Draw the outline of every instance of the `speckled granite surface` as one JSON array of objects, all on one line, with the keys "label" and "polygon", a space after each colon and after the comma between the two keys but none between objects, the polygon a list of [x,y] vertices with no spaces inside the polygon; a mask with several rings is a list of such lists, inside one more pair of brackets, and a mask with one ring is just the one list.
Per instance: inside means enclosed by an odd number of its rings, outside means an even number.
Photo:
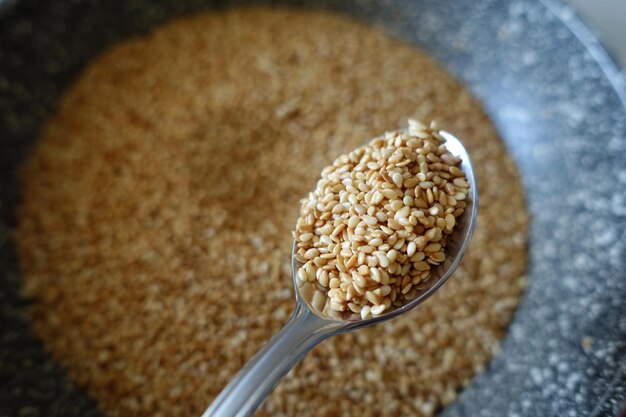
[{"label": "speckled granite surface", "polygon": [[[481,97],[521,169],[533,218],[531,241],[530,285],[499,355],[442,415],[447,417],[596,416],[615,416],[626,399],[626,118],[624,81],[595,40],[569,10],[552,1],[516,0],[507,1],[481,0],[368,1],[352,2],[336,0],[314,3],[385,25],[399,35],[429,50]],[[25,303],[17,298],[19,279],[9,232],[14,220],[12,211],[18,195],[14,172],[29,150],[40,126],[66,84],[90,57],[115,40],[142,32],[169,17],[208,7],[222,7],[224,2],[131,0],[125,1],[78,0],[63,2],[27,0],[0,4],[0,208],[0,416],[98,416],[95,405],[63,377],[31,335],[23,313]]]}]

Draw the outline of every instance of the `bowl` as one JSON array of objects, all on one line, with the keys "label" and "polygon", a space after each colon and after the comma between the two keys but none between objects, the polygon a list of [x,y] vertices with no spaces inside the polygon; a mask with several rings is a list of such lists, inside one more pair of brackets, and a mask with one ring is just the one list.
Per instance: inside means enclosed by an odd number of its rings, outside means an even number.
[{"label": "bowl", "polygon": [[[531,215],[529,285],[499,353],[453,404],[442,411],[441,416],[617,416],[626,397],[626,90],[623,78],[594,36],[568,8],[553,0],[463,0],[305,1],[292,2],[275,1],[270,3],[329,9],[383,26],[390,32],[427,50],[481,99],[519,167]],[[175,16],[250,2],[239,1],[89,0],[66,1],[0,1],[0,381],[0,415],[31,416],[99,416],[95,405],[42,350],[24,314],[25,302],[18,297],[20,278],[11,231],[15,224],[14,207],[20,196],[16,173],[34,144],[42,126],[69,82],[93,56],[115,42],[144,32]]]}]

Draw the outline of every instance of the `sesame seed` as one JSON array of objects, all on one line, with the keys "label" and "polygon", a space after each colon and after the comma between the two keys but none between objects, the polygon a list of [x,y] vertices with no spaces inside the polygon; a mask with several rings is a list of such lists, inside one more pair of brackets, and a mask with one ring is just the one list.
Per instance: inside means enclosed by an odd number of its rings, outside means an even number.
[{"label": "sesame seed", "polygon": [[439,252],[431,253],[428,258],[436,262],[443,262],[445,259],[445,253],[444,253],[440,251]]},{"label": "sesame seed", "polygon": [[360,312],[361,318],[364,320],[370,317],[371,314],[370,307],[371,306],[367,305],[363,307],[362,308]]},{"label": "sesame seed", "polygon": [[384,195],[379,191],[375,191],[370,201],[370,204],[375,205],[379,204],[384,198]]},{"label": "sesame seed", "polygon": [[402,174],[398,173],[394,173],[392,176],[393,181],[397,187],[401,188],[403,184],[404,180]]},{"label": "sesame seed", "polygon": [[380,304],[380,300],[378,296],[371,291],[366,291],[365,296],[368,301],[373,305],[378,305]]},{"label": "sesame seed", "polygon": [[416,253],[417,246],[416,246],[415,242],[410,242],[407,246],[406,252],[407,256],[411,257],[412,256]]},{"label": "sesame seed", "polygon": [[377,252],[376,255],[378,262],[381,267],[386,268],[388,267],[390,263],[389,260],[384,253]]},{"label": "sesame seed", "polygon": [[298,271],[298,279],[303,282],[306,282],[308,279],[307,274],[304,268],[300,267]]},{"label": "sesame seed", "polygon": [[368,225],[373,226],[377,224],[378,223],[378,219],[375,217],[367,215],[363,215],[362,218]]},{"label": "sesame seed", "polygon": [[425,271],[430,269],[430,265],[426,262],[422,261],[417,261],[419,262],[414,262],[413,265],[414,268],[419,271]]},{"label": "sesame seed", "polygon": [[449,169],[450,174],[451,174],[458,177],[463,175],[463,171],[461,171],[458,167],[454,166],[450,166]]},{"label": "sesame seed", "polygon": [[445,227],[448,232],[452,231],[453,227],[455,226],[456,220],[454,216],[455,215],[449,214],[445,216]]},{"label": "sesame seed", "polygon": [[381,304],[382,305],[378,305],[370,307],[370,311],[372,315],[376,316],[382,314],[386,308],[386,306]]}]

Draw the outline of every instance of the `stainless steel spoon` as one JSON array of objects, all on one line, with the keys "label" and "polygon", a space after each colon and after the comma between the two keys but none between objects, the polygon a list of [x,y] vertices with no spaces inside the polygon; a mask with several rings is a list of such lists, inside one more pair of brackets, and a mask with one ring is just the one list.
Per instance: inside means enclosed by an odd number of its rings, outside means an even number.
[{"label": "stainless steel spoon", "polygon": [[469,245],[476,221],[478,205],[478,196],[476,178],[468,153],[460,140],[446,131],[438,131],[445,140],[446,148],[454,155],[461,159],[461,167],[469,185],[466,209],[457,221],[455,231],[449,236],[446,248],[446,260],[433,270],[428,286],[414,299],[403,306],[381,315],[362,320],[358,315],[342,316],[328,309],[324,291],[311,284],[299,287],[296,275],[298,267],[292,254],[292,272],[296,297],[296,309],[289,321],[245,366],[222,391],[203,415],[203,417],[244,417],[251,416],[257,408],[271,392],[289,370],[307,354],[311,349],[324,340],[334,335],[372,325],[400,315],[416,307],[433,294],[452,274],[458,266]]}]

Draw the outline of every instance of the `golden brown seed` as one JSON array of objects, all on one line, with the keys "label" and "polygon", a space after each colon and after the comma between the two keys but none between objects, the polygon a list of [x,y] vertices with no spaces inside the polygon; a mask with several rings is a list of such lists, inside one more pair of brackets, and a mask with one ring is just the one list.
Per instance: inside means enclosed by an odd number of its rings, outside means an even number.
[{"label": "golden brown seed", "polygon": [[443,252],[437,252],[429,255],[429,258],[434,261],[438,262],[442,262],[444,261],[446,256],[445,255]]},{"label": "golden brown seed", "polygon": [[413,262],[417,262],[422,260],[426,257],[425,256],[424,252],[417,252],[412,256],[410,257],[410,261]]},{"label": "golden brown seed", "polygon": [[445,227],[447,231],[451,231],[455,225],[456,221],[456,220],[454,216],[455,215],[450,214],[446,215],[445,220],[446,224]]},{"label": "golden brown seed", "polygon": [[454,166],[450,166],[449,168],[449,172],[453,175],[456,176],[460,176],[464,175],[463,172],[458,167]]},{"label": "golden brown seed", "polygon": [[370,267],[370,275],[373,280],[377,282],[381,282],[382,280],[382,276],[378,268],[372,267]]},{"label": "golden brown seed", "polygon": [[383,304],[375,306],[374,306],[370,308],[370,311],[372,315],[379,315],[383,313],[386,308],[387,307]]},{"label": "golden brown seed", "polygon": [[381,192],[385,198],[391,200],[397,197],[397,194],[395,190],[391,189],[383,189]]},{"label": "golden brown seed", "polygon": [[441,244],[437,243],[433,243],[428,245],[424,248],[424,252],[427,254],[437,252],[440,250],[441,250]]},{"label": "golden brown seed", "polygon": [[381,267],[385,268],[389,267],[390,262],[389,261],[389,260],[384,253],[377,252],[376,255],[378,262]]},{"label": "golden brown seed", "polygon": [[365,296],[370,303],[374,305],[379,305],[380,303],[380,298],[375,294],[371,291],[367,291],[365,294]]},{"label": "golden brown seed", "polygon": [[410,257],[414,255],[416,252],[417,247],[415,243],[416,242],[410,242],[407,246],[406,254]]},{"label": "golden brown seed", "polygon": [[426,262],[422,261],[418,261],[413,263],[414,268],[419,271],[425,271],[430,269],[430,265]]},{"label": "golden brown seed", "polygon": [[426,190],[427,202],[432,205],[434,201],[434,195],[431,188],[430,188]]},{"label": "golden brown seed", "polygon": [[367,282],[364,277],[360,274],[356,272],[353,272],[352,274],[353,282],[357,285],[362,288],[364,288],[367,286]]},{"label": "golden brown seed", "polygon": [[303,282],[306,282],[308,279],[307,274],[304,268],[302,268],[302,267],[298,269],[298,279]]},{"label": "golden brown seed", "polygon": [[304,255],[304,258],[308,260],[312,260],[313,259],[319,255],[319,250],[315,248],[311,248],[306,251]]},{"label": "golden brown seed", "polygon": [[375,205],[379,204],[384,198],[383,194],[379,191],[376,191],[372,196],[371,201],[370,199],[370,204]]},{"label": "golden brown seed", "polygon": [[317,279],[320,284],[324,286],[328,286],[329,280],[328,272],[322,269],[319,269],[318,272]]},{"label": "golden brown seed", "polygon": [[428,243],[428,239],[424,236],[418,236],[414,241],[416,245],[417,249],[417,250],[421,251],[425,248]]},{"label": "golden brown seed", "polygon": [[400,200],[394,200],[390,203],[392,211],[397,211],[401,210],[404,206],[403,202]]},{"label": "golden brown seed", "polygon": [[393,181],[397,187],[401,188],[403,184],[404,180],[402,174],[398,173],[394,173],[392,176]]},{"label": "golden brown seed", "polygon": [[453,183],[455,186],[463,188],[468,188],[469,186],[465,180],[466,179],[460,178],[454,178]]},{"label": "golden brown seed", "polygon": [[373,216],[366,215],[361,218],[368,224],[368,225],[373,226],[377,224],[378,223],[378,219],[377,218]]}]

